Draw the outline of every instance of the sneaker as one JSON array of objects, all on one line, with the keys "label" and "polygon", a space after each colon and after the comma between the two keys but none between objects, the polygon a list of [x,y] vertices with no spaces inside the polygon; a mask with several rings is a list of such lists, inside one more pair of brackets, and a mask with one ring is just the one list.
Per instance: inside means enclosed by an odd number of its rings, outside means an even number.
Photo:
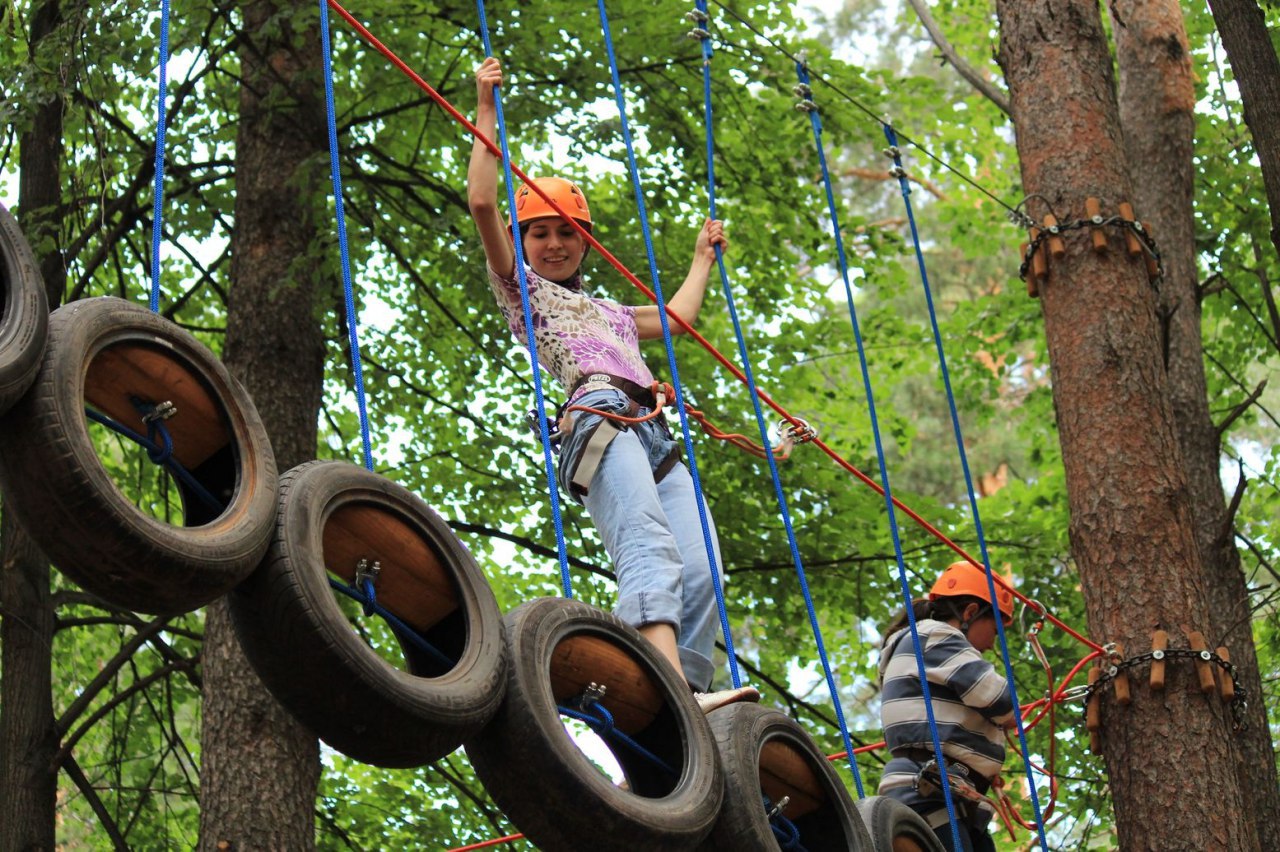
[{"label": "sneaker", "polygon": [[706,693],[694,692],[694,699],[703,713],[708,714],[727,705],[742,702],[759,702],[761,695],[755,687],[745,686],[739,688]]}]

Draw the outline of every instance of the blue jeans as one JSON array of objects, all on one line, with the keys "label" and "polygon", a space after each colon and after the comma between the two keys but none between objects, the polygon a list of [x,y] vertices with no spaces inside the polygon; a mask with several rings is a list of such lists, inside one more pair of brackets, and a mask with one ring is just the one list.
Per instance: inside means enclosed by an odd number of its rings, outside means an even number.
[{"label": "blue jeans", "polygon": [[[659,418],[642,424],[630,425],[610,442],[583,500],[614,565],[619,589],[615,615],[636,628],[663,622],[674,626],[685,678],[695,690],[706,691],[713,677],[712,653],[719,626],[712,575],[691,475],[683,463],[676,463],[659,484],[653,481],[653,471],[677,447]],[[592,425],[612,429],[600,416],[576,412],[574,426],[562,443],[559,480],[566,493],[571,493],[567,481]],[[631,402],[619,391],[610,389],[585,393],[574,404],[626,414]],[[717,569],[721,559],[713,519],[706,513]]]}]

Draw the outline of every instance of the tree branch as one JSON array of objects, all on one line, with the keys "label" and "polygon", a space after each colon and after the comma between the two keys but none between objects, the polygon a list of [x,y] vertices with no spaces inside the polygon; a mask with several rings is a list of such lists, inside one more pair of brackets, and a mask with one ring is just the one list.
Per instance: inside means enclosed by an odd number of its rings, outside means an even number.
[{"label": "tree branch", "polygon": [[907,0],[916,13],[933,43],[937,46],[946,62],[950,63],[957,73],[980,93],[997,106],[1007,116],[1011,116],[1011,107],[1007,95],[984,78],[957,53],[933,17],[925,0]]},{"label": "tree branch", "polygon": [[1221,423],[1216,428],[1217,434],[1220,439],[1230,426],[1242,415],[1259,399],[1267,384],[1267,380],[1263,379],[1257,386],[1242,402],[1233,407]]},{"label": "tree branch", "polygon": [[87,777],[72,755],[67,755],[62,768],[80,791],[90,808],[98,818],[100,825],[118,852],[127,852],[130,848],[111,815]]}]

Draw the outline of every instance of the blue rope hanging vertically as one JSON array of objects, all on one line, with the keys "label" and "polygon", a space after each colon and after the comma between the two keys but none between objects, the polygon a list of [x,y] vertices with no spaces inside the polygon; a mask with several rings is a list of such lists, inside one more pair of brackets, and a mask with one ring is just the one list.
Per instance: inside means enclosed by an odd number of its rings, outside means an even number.
[{"label": "blue rope hanging vertically", "polygon": [[331,177],[333,188],[347,322],[350,353],[361,432],[364,467],[373,470],[370,433],[359,343],[358,321],[350,263],[345,219],[336,122],[328,9],[326,0],[319,0],[326,105]]},{"label": "blue rope hanging vertically", "polygon": [[[628,164],[646,248],[650,274],[664,340],[691,477],[724,641],[729,664],[732,684],[736,688],[742,684],[727,614],[723,590],[688,419],[686,407],[657,265],[650,226],[643,194],[611,32],[604,0],[598,0],[598,8],[624,140],[628,156]],[[715,253],[720,257],[720,248],[717,244]]]},{"label": "blue rope hanging vertically", "polygon": [[158,72],[158,96],[154,166],[153,217],[151,264],[151,287],[148,306],[153,313],[159,313],[160,285],[160,250],[162,241],[164,196],[164,168],[167,121],[167,65],[169,54],[170,1],[162,0]]},{"label": "blue rope hanging vertically", "polygon": [[[824,182],[829,213],[837,251],[837,259],[844,286],[849,314],[856,345],[876,450],[882,487],[895,554],[901,591],[917,663],[917,673],[921,685],[935,757],[939,766],[946,767],[932,701],[920,640],[913,608],[913,599],[907,577],[882,438],[879,426],[869,368],[849,276],[847,256],[842,238],[840,222],[821,136],[822,130],[819,114],[808,97],[810,79],[807,68],[801,61],[795,67],[805,105],[813,132]],[[947,772],[940,772],[942,789],[956,849],[962,848],[954,803]]]},{"label": "blue rope hanging vertically", "polygon": [[[884,122],[883,128],[904,201],[925,297],[942,378],[948,403],[956,446],[961,463],[991,601],[997,601],[996,588],[980,513],[964,442],[955,399],[926,267],[910,196],[911,190],[902,162],[895,131],[890,123]],[[1048,849],[1041,810],[1022,717],[1017,710],[1020,706],[1002,617],[995,620],[1007,683],[1015,713],[1016,724],[1041,848]]]},{"label": "blue rope hanging vertically", "polygon": [[[823,671],[858,796],[863,799],[865,793],[834,675],[831,666],[799,549],[762,409],[750,356],[720,247],[716,245],[716,260],[727,308],[732,322],[765,457],[768,464],[781,516]],[[700,27],[694,30],[702,46],[703,66],[704,119],[708,181],[709,216],[718,219],[717,200],[717,187],[714,168],[714,128],[711,83],[711,68],[713,53],[708,29],[709,15],[706,0],[697,0]]]},{"label": "blue rope hanging vertically", "polygon": [[[546,412],[546,406],[537,351],[521,233],[519,228],[513,227],[511,231],[514,245],[516,274],[521,297],[524,324],[535,392],[539,430],[542,445],[545,474],[548,486],[557,546],[563,593],[565,598],[573,598],[560,505]],[[495,86],[494,91],[499,139],[509,210],[515,211],[515,181],[510,165],[509,141],[499,86]],[[481,35],[486,58],[493,55],[484,0],[476,0]]]}]

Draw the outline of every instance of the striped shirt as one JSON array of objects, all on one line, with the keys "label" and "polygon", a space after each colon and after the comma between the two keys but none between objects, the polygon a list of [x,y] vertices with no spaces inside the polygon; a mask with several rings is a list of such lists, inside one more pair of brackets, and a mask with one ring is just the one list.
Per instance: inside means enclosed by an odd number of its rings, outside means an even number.
[{"label": "striped shirt", "polygon": [[[1012,701],[1004,677],[972,646],[960,630],[944,622],[924,618],[917,623],[935,719],[943,751],[949,763],[960,763],[964,770],[948,769],[953,788],[966,777],[983,792],[999,773],[1006,755],[1001,725],[1013,718]],[[933,828],[949,821],[941,795],[926,797],[912,789],[912,784],[923,763],[933,754],[933,745],[915,652],[908,629],[891,635],[882,650],[879,668],[882,685],[881,718],[887,745],[893,757],[885,767],[878,792],[900,800],[923,815]],[[984,799],[973,821],[985,825],[993,810]],[[959,807],[960,797],[952,796]]]}]

